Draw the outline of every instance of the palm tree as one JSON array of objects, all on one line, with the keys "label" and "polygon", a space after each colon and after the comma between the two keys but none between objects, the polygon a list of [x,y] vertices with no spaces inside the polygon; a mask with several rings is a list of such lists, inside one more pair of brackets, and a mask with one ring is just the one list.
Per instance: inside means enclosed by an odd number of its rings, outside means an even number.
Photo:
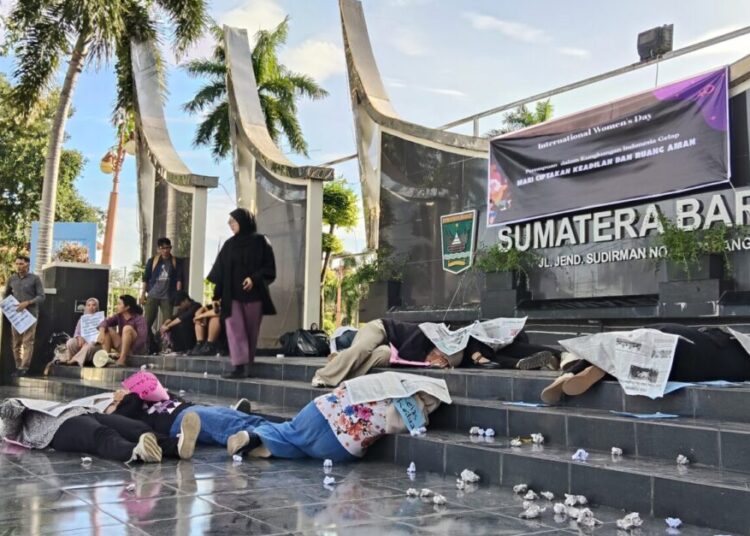
[{"label": "palm tree", "polygon": [[24,116],[28,117],[52,82],[62,63],[67,60],[68,64],[56,111],[49,136],[40,208],[39,242],[37,248],[37,272],[50,259],[59,170],[66,125],[76,84],[83,69],[90,64],[100,66],[107,63],[115,55],[117,59],[118,97],[117,107],[132,111],[132,78],[130,63],[130,39],[157,41],[161,32],[159,20],[165,16],[170,20],[174,50],[179,56],[193,42],[201,36],[207,21],[205,0],[25,0],[16,2],[8,18],[8,31],[17,62],[14,74],[18,81],[12,96],[14,103]]},{"label": "palm tree", "polygon": [[535,106],[533,112],[524,104],[505,114],[503,118],[503,126],[498,129],[493,129],[486,133],[486,137],[492,137],[511,132],[537,124],[544,122],[552,118],[554,108],[549,99],[542,101],[538,101]]},{"label": "palm tree", "polygon": [[[288,15],[273,31],[261,30],[256,35],[256,42],[251,59],[267,128],[272,139],[278,144],[282,132],[293,151],[308,156],[308,149],[297,116],[296,99],[305,96],[315,100],[325,97],[328,93],[309,76],[293,72],[278,62],[278,49],[287,41],[289,21]],[[185,68],[192,77],[205,77],[209,82],[200,89],[192,100],[184,105],[183,109],[192,115],[209,111],[198,127],[194,140],[194,146],[211,146],[214,157],[219,161],[230,153],[229,105],[227,97],[225,52],[223,42],[223,30],[215,25],[210,29],[216,41],[211,57],[190,61]]]}]

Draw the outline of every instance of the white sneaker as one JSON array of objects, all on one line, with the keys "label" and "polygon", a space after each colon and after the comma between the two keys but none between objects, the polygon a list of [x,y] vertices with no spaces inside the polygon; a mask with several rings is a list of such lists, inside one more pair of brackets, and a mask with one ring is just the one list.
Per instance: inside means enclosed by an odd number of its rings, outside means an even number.
[{"label": "white sneaker", "polygon": [[194,412],[188,412],[183,418],[181,423],[180,432],[177,449],[180,459],[185,460],[191,459],[194,453],[196,442],[201,429],[201,423],[199,415]]},{"label": "white sneaker", "polygon": [[157,463],[162,461],[162,449],[158,444],[156,436],[150,432],[141,435],[135,448],[133,449],[131,459],[127,462],[140,461],[147,463]]},{"label": "white sneaker", "polygon": [[319,388],[326,387],[326,385],[324,381],[316,375],[317,376],[314,376],[311,382],[311,386]]},{"label": "white sneaker", "polygon": [[227,445],[227,451],[229,456],[233,456],[250,442],[250,437],[247,431],[243,430],[232,435],[228,438]]}]

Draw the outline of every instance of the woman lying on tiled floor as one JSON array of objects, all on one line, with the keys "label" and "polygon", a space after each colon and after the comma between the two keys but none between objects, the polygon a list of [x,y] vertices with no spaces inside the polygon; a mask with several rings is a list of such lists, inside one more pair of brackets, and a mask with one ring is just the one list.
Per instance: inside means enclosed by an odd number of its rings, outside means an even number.
[{"label": "woman lying on tiled floor", "polygon": [[117,395],[105,393],[73,401],[66,405],[42,400],[11,398],[4,400],[0,405],[0,416],[3,438],[7,441],[32,449],[43,449],[51,447],[58,451],[90,454],[106,459],[125,462],[139,461],[146,462],[160,462],[163,456],[189,459],[192,455],[200,423],[195,416],[184,419],[180,438],[155,433],[146,423],[119,415],[109,414],[117,400]]},{"label": "woman lying on tiled floor", "polygon": [[135,393],[124,394],[114,412],[144,422],[158,433],[174,437],[178,434],[185,415],[196,414],[200,417],[201,427],[197,443],[226,446],[229,456],[237,454],[242,456],[292,458],[310,457],[335,461],[355,460],[364,456],[367,448],[382,436],[426,427],[429,414],[439,406],[441,402],[452,403],[444,380],[415,375],[387,372],[366,376],[345,382],[338,388],[311,401],[291,420],[281,423],[272,422],[250,412],[250,403],[243,399],[233,408],[197,405],[173,397],[156,403],[145,402]]}]

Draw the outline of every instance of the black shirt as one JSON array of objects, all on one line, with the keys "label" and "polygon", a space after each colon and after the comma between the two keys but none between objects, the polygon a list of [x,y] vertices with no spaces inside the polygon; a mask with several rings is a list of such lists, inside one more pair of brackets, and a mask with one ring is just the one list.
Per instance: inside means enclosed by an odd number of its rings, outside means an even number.
[{"label": "black shirt", "polygon": [[191,299],[190,305],[183,311],[179,311],[174,315],[172,319],[179,319],[183,323],[191,323],[193,320],[198,310],[202,307],[201,304]]},{"label": "black shirt", "polygon": [[397,348],[400,358],[411,361],[424,361],[428,354],[435,346],[424,334],[417,323],[404,322],[391,319],[382,319],[388,342]]},{"label": "black shirt", "polygon": [[195,404],[179,399],[172,399],[173,402],[180,403],[177,407],[173,409],[171,413],[165,411],[161,413],[156,412],[148,413],[149,403],[145,402],[135,393],[130,393],[124,397],[113,413],[144,422],[155,432],[159,434],[169,435],[173,424],[179,414],[187,408]]}]

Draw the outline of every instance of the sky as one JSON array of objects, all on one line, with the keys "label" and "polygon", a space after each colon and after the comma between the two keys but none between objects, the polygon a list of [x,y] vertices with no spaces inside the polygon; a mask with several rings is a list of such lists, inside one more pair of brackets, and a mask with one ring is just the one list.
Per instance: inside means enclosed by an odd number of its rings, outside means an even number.
[{"label": "sky", "polygon": [[[407,120],[431,127],[637,61],[636,38],[639,32],[663,24],[674,23],[674,49],[750,24],[750,2],[743,0],[700,1],[694,0],[633,0],[626,2],[535,0],[363,0],[364,10],[378,66],[396,111]],[[210,14],[217,22],[247,29],[252,36],[257,30],[274,28],[287,14],[291,17],[289,37],[280,60],[291,69],[311,75],[330,93],[325,100],[299,102],[299,118],[309,146],[309,159],[290,153],[287,145],[280,148],[298,164],[319,164],[356,151],[337,0],[209,0]],[[99,160],[116,141],[109,119],[115,99],[115,78],[111,67],[88,67],[82,75],[73,100],[75,113],[68,123],[66,147],[81,151],[88,161],[77,185],[84,197],[95,205],[106,209],[112,177],[99,172]],[[191,143],[199,118],[187,115],[180,107],[193,96],[203,82],[189,78],[172,56],[169,63],[166,117],[173,144],[188,166],[196,173],[219,176],[220,186],[209,193],[206,264],[208,268],[221,242],[228,238],[227,215],[235,206],[231,161],[215,162],[206,148],[196,148]],[[658,71],[653,66],[551,99],[558,117],[732,62],[750,53],[750,35],[660,65]],[[137,230],[137,202],[134,158],[129,157],[122,171],[113,260],[116,268],[138,263],[139,249],[132,239]],[[365,247],[364,225],[360,223],[353,231],[340,234],[347,250],[355,253]],[[336,172],[360,193],[357,163],[352,161],[336,166]],[[205,38],[191,49],[186,59],[207,56],[212,44]],[[12,77],[15,59],[0,57],[0,72]],[[480,132],[499,126],[501,115],[481,120]],[[7,13],[14,0],[0,0],[0,13]],[[470,124],[455,131],[470,133]]]}]

